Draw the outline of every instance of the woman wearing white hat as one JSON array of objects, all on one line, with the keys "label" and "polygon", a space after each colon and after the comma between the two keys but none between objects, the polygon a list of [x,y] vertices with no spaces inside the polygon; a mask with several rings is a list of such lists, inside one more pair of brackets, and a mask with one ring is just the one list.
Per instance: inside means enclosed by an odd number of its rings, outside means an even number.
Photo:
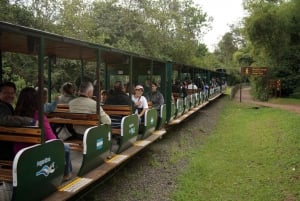
[{"label": "woman wearing white hat", "polygon": [[143,96],[142,96],[144,89],[142,85],[136,85],[134,93],[132,96],[132,102],[133,100],[135,110],[135,114],[138,114],[139,118],[143,123],[144,119],[145,118],[142,118],[147,110],[148,110],[148,104],[147,99]]}]

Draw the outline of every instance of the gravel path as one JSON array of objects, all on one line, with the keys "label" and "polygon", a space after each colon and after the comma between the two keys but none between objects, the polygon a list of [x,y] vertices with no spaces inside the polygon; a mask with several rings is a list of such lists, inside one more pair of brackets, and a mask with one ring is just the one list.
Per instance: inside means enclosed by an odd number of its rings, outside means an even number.
[{"label": "gravel path", "polygon": [[90,201],[92,200],[103,201],[170,201],[169,195],[176,187],[176,178],[179,173],[186,168],[188,158],[185,154],[190,149],[196,146],[200,146],[216,125],[220,111],[229,97],[227,96],[223,96],[191,116],[185,122],[168,129],[167,135],[164,135],[162,139],[155,142],[130,160],[112,177],[103,184],[81,200],[84,201]]}]

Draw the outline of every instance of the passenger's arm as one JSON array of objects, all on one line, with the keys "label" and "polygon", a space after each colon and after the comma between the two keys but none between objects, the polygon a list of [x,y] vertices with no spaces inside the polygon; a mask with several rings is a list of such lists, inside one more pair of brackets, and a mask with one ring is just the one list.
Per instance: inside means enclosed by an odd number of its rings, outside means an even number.
[{"label": "passenger's arm", "polygon": [[44,106],[44,112],[46,113],[50,113],[55,111],[53,110],[55,110],[57,106],[57,102],[55,101],[54,101],[50,103],[45,103]]},{"label": "passenger's arm", "polygon": [[105,124],[109,124],[110,125],[111,124],[111,120],[109,116],[105,113],[101,106],[100,107],[100,119],[101,123]]},{"label": "passenger's arm", "polygon": [[11,112],[6,106],[0,105],[0,125],[3,126],[14,126],[18,127],[23,126],[33,126],[35,125],[35,121],[34,119],[29,117],[15,116],[11,114]]}]

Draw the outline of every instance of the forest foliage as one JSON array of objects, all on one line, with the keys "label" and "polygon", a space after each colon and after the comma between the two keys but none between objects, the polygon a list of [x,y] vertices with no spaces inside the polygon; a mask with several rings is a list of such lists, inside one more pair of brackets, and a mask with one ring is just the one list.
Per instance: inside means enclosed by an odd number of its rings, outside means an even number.
[{"label": "forest foliage", "polygon": [[[43,30],[61,35],[116,48],[164,60],[168,60],[209,69],[223,68],[236,75],[236,80],[240,80],[240,66],[261,66],[270,68],[269,75],[264,79],[280,79],[282,83],[282,95],[300,97],[300,12],[300,1],[296,0],[244,0],[243,4],[247,15],[237,24],[231,25],[231,30],[223,35],[213,52],[209,52],[207,47],[202,41],[203,34],[209,34],[212,18],[197,5],[191,0],[44,0],[1,0],[0,5],[0,20]],[[30,80],[36,62],[26,57],[6,54],[3,60],[6,78]],[[60,83],[64,80],[69,80],[75,75],[76,71],[62,71],[58,65],[52,76],[54,83]],[[62,66],[79,65],[75,62],[63,62]],[[23,67],[28,67],[33,70],[25,72]],[[11,72],[19,72],[17,76]],[[254,82],[261,79],[252,79]]]}]

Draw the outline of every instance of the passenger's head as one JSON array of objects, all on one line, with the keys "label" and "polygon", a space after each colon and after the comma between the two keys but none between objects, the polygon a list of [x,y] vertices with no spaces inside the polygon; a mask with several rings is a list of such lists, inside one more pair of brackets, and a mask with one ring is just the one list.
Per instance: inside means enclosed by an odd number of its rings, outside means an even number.
[{"label": "passenger's head", "polygon": [[16,94],[16,85],[12,82],[4,82],[0,84],[0,100],[7,103],[13,104]]},{"label": "passenger's head", "polygon": [[135,96],[139,97],[140,96],[143,94],[144,89],[142,85],[136,85],[135,90]]},{"label": "passenger's head", "polygon": [[116,81],[114,85],[114,90],[118,92],[125,91],[125,89],[121,81]]},{"label": "passenger's head", "polygon": [[71,82],[67,82],[63,84],[61,88],[61,93],[63,94],[74,95],[74,87],[72,83]]},{"label": "passenger's head", "polygon": [[[42,94],[43,98],[43,103],[47,103],[48,99],[48,89],[47,88],[43,88]],[[35,88],[36,92],[38,92],[38,87]]]},{"label": "passenger's head", "polygon": [[156,92],[157,90],[158,85],[157,84],[156,82],[152,82],[151,84],[151,88],[152,92]]},{"label": "passenger's head", "polygon": [[30,87],[24,87],[26,88],[22,89],[19,95],[16,105],[15,110],[15,114],[17,115],[33,117],[36,110],[37,112],[38,108],[38,97],[37,92],[34,88]]},{"label": "passenger's head", "polygon": [[102,103],[106,103],[105,102],[107,98],[107,91],[105,90],[101,90],[100,95],[100,100]]},{"label": "passenger's head", "polygon": [[91,98],[92,96],[93,98],[93,92],[94,88],[92,83],[88,81],[86,82],[82,82],[79,87],[79,95],[83,95]]}]

